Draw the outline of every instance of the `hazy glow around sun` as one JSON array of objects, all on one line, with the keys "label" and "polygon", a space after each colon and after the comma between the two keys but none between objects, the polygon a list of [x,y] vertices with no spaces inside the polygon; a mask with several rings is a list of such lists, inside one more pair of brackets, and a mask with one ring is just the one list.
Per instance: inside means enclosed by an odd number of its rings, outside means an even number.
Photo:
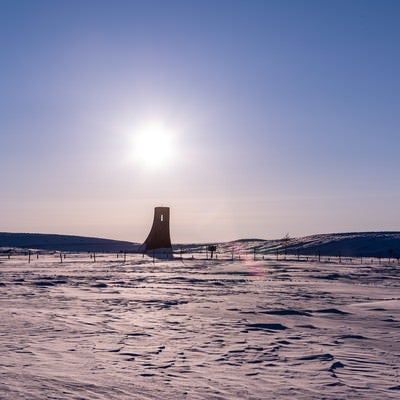
[{"label": "hazy glow around sun", "polygon": [[150,123],[138,129],[134,137],[134,145],[133,154],[135,162],[148,169],[158,169],[166,167],[172,163],[176,155],[176,149],[174,133],[166,127],[159,123]]}]

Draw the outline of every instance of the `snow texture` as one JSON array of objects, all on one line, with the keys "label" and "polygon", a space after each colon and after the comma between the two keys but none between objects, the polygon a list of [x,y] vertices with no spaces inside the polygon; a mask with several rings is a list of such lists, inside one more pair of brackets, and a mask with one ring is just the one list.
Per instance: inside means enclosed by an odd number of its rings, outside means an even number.
[{"label": "snow texture", "polygon": [[193,259],[162,261],[130,254],[125,263],[115,255],[98,255],[95,263],[86,253],[67,254],[62,264],[58,255],[49,254],[32,257],[29,265],[25,254],[0,257],[0,347],[0,399],[31,399],[319,399],[398,399],[400,395],[400,268],[396,262],[356,264],[328,262],[265,259],[257,261],[243,257],[240,261]]}]

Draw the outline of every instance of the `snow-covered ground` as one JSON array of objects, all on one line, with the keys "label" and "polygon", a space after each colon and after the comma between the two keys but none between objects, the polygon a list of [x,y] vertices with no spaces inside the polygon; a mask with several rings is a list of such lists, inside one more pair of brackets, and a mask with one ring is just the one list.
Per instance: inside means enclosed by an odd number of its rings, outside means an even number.
[{"label": "snow-covered ground", "polygon": [[8,258],[3,255],[0,260],[0,399],[327,399],[398,399],[400,395],[400,268],[396,263],[353,264],[318,262],[240,259],[235,261],[194,259],[162,261],[130,254],[125,264],[114,255],[98,256],[94,264],[86,254],[68,254],[61,264],[57,255],[41,255],[27,263],[27,257],[21,254]]}]

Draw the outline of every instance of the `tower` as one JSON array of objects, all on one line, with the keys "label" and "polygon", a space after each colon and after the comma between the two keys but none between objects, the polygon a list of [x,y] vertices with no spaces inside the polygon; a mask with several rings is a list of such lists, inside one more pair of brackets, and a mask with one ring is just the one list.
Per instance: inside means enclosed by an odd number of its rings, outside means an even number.
[{"label": "tower", "polygon": [[170,235],[169,221],[170,221],[170,207],[155,207],[154,212],[154,217],[152,226],[149,234],[143,245],[145,251],[160,249],[172,251]]}]

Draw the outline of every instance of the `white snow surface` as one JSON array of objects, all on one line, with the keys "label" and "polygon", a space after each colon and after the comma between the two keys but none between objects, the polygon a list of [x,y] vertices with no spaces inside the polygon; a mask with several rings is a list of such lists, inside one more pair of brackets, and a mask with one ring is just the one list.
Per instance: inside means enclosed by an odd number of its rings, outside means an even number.
[{"label": "white snow surface", "polygon": [[61,264],[58,255],[40,255],[29,263],[23,254],[0,258],[0,399],[269,399],[400,399],[400,267],[397,262],[365,264],[268,259],[255,261],[250,258],[232,261],[195,259],[162,261],[131,254],[124,263],[114,255],[97,256],[95,263],[85,254],[68,254]]}]

